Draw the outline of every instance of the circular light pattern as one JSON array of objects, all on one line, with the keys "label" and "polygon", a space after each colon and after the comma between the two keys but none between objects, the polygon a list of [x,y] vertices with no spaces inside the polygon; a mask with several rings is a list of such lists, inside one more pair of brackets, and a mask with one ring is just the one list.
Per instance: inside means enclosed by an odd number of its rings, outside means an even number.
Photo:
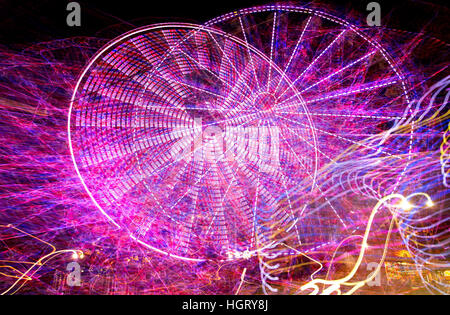
[{"label": "circular light pattern", "polygon": [[[243,253],[253,253],[265,244],[269,244],[269,231],[263,232],[256,226],[259,219],[283,219],[287,214],[277,208],[276,199],[287,190],[291,190],[307,176],[315,176],[317,171],[317,141],[312,120],[303,100],[281,70],[267,57],[244,41],[217,30],[186,24],[163,24],[140,29],[122,36],[100,51],[93,59],[80,78],[72,101],[70,127],[71,150],[77,169],[86,189],[102,212],[116,225],[127,230],[132,238],[155,250],[178,258],[192,260],[237,258]],[[280,103],[301,115],[302,127],[295,130],[281,124],[276,114]]]}]

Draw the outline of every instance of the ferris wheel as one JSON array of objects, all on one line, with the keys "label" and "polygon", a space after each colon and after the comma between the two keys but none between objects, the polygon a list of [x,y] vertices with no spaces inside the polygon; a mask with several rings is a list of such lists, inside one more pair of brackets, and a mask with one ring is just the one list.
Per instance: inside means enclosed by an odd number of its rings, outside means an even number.
[{"label": "ferris wheel", "polygon": [[[95,55],[81,75],[72,98],[68,130],[71,153],[78,174],[86,190],[100,211],[115,225],[125,230],[137,242],[162,254],[185,260],[200,261],[211,259],[237,259],[254,255],[272,244],[272,222],[288,225],[295,224],[302,209],[289,204],[290,192],[307,180],[320,193],[316,179],[321,168],[335,161],[343,151],[402,122],[406,116],[405,104],[409,104],[406,81],[385,50],[348,22],[316,10],[279,5],[246,9],[219,17],[202,26],[182,23],[155,25],[134,30],[112,41]],[[395,156],[400,149],[386,139],[374,146],[365,144],[360,151],[361,155]],[[345,226],[345,213],[335,210],[336,218]],[[280,195],[287,199],[289,207],[279,207]]]}]

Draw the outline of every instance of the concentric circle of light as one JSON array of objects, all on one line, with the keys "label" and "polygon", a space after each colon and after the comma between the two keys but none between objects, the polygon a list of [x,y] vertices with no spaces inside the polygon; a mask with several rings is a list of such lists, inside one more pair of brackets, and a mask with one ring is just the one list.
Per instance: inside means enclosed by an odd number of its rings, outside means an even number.
[{"label": "concentric circle of light", "polygon": [[[374,157],[381,160],[399,160],[398,167],[388,170],[390,176],[367,178],[363,170],[352,172],[343,181],[350,181],[350,185],[329,181],[325,187],[311,185],[315,191],[309,196],[310,200],[304,200],[305,185],[299,185],[298,189],[286,192],[285,208],[303,208],[301,216],[296,218],[298,233],[302,235],[298,239],[304,250],[317,248],[336,238],[341,229],[347,234],[360,228],[365,216],[355,204],[349,206],[355,208],[350,210],[341,204],[342,196],[351,192],[363,198],[378,199],[387,194],[396,192],[405,175],[412,156],[414,129],[410,128],[402,135],[390,136],[392,129],[405,123],[412,115],[411,105],[407,81],[387,51],[377,42],[377,38],[367,35],[367,31],[375,34],[372,29],[361,31],[359,27],[343,19],[319,10],[291,5],[278,4],[242,9],[213,19],[205,25],[226,31],[266,54],[271,61],[282,70],[303,99],[313,122],[313,128],[317,136],[318,167],[321,171],[331,167],[363,169],[368,166],[366,161],[374,161]],[[287,104],[280,103],[274,113],[281,124],[293,134],[303,127],[302,115]],[[352,153],[345,155],[351,147]]]},{"label": "concentric circle of light", "polygon": [[[254,254],[263,247],[270,244],[270,232],[264,222],[279,221],[294,215],[292,211],[278,210],[276,199],[283,193],[292,189],[307,177],[316,178],[318,157],[316,131],[306,105],[299,93],[273,60],[244,40],[214,29],[187,24],[164,24],[139,29],[124,35],[108,44],[93,58],[80,77],[72,99],[69,124],[70,149],[79,176],[93,201],[109,220],[129,233],[130,237],[153,250],[181,259],[192,260],[240,258]],[[295,123],[302,123],[293,132],[291,123],[277,113],[285,107],[297,115]]]}]

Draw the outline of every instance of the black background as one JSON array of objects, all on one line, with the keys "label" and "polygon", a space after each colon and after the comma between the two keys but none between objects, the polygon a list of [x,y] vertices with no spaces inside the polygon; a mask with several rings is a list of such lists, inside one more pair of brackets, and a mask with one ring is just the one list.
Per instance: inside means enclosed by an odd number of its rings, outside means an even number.
[{"label": "black background", "polygon": [[[66,22],[67,11],[66,7],[70,0],[0,0],[0,45],[27,44],[76,36],[105,36],[107,29],[119,24],[126,25],[130,30],[134,27],[156,23],[178,21],[197,23],[201,24],[214,17],[239,9],[256,5],[268,4],[274,2],[265,0],[187,0],[183,1],[175,0],[79,0],[82,10],[82,27],[67,27]],[[382,6],[383,26],[415,32],[424,31],[448,42],[450,32],[448,20],[449,15],[448,0],[421,1],[403,0],[376,0]],[[311,2],[324,4],[326,8],[335,8],[343,12],[354,11],[361,12],[362,16],[366,15],[366,7],[371,0],[321,0]],[[308,2],[297,2],[303,4]]]}]

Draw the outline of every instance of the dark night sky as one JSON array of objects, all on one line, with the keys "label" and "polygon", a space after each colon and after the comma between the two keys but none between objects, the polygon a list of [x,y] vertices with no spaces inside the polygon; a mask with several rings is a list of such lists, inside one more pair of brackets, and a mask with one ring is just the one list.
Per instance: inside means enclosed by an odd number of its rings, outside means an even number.
[{"label": "dark night sky", "polygon": [[[202,23],[213,17],[241,8],[257,5],[272,3],[265,0],[210,0],[206,1],[194,0],[124,0],[120,1],[102,0],[78,0],[82,8],[82,27],[71,28],[66,25],[66,6],[69,0],[0,0],[0,44],[24,44],[74,36],[96,36],[109,27],[116,24],[130,22],[137,26],[160,22],[179,21]],[[446,1],[378,0],[382,7],[384,25],[409,31],[419,31],[425,29],[429,34],[448,40],[449,29],[448,24],[449,9],[445,5]],[[342,9],[344,12],[349,9],[360,11],[364,13],[367,5],[372,0],[322,0],[314,2],[327,4]],[[129,29],[133,28],[130,24]]]}]

